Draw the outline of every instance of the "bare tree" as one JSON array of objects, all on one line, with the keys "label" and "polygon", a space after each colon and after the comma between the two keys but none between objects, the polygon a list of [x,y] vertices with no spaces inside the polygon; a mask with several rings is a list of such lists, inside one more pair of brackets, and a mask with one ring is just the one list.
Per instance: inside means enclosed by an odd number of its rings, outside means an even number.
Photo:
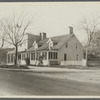
[{"label": "bare tree", "polygon": [[3,18],[0,22],[0,28],[4,35],[4,38],[1,38],[4,40],[2,42],[10,43],[9,44],[14,46],[15,48],[15,65],[17,65],[18,50],[18,47],[24,43],[26,42],[26,37],[25,39],[26,33],[26,32],[32,22],[32,19],[28,19],[30,18],[26,19],[26,18],[21,16],[19,17],[14,16],[10,19],[11,18]]},{"label": "bare tree", "polygon": [[87,44],[85,44],[89,47],[91,45],[95,44],[96,41],[95,41],[99,35],[97,32],[100,27],[100,17],[98,16],[96,17],[92,15],[91,14],[92,18],[84,17],[83,17],[82,21],[81,19],[80,27],[87,35],[88,41],[87,39]]},{"label": "bare tree", "polygon": [[97,56],[99,52],[99,48],[97,44],[97,40],[99,36],[100,38],[100,33],[98,32],[100,29],[100,15],[99,17],[96,13],[96,15],[94,14],[90,14],[88,17],[88,15],[82,18],[80,23],[79,27],[82,32],[87,34],[87,42],[85,42],[84,48],[86,55],[86,61],[88,59],[88,55],[92,54],[96,56]]}]

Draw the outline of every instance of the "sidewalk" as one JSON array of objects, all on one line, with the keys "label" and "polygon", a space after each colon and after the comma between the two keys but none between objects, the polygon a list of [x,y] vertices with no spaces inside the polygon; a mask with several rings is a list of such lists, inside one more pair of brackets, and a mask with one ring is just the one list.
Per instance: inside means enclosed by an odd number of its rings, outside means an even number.
[{"label": "sidewalk", "polygon": [[[0,68],[0,70],[5,70],[18,71],[24,71],[28,72],[41,73],[64,73],[68,72],[73,73],[78,73],[76,72],[80,73],[89,72],[94,72],[94,69],[75,69],[63,68],[59,68],[55,67],[57,68],[53,67],[46,67],[32,66],[28,66],[29,69],[19,69],[18,67],[18,69],[4,68]],[[95,69],[95,72],[99,72],[100,70],[100,69]]]},{"label": "sidewalk", "polygon": [[[52,72],[51,73],[55,72],[53,73],[63,72],[61,73],[67,72],[71,72],[69,73],[74,72],[92,72],[93,71],[94,73],[94,70],[91,69],[92,70],[88,69],[72,69],[64,68],[60,68],[48,67],[44,67],[32,66],[28,66],[29,69],[27,70],[30,70],[34,72],[39,72],[48,73]],[[100,70],[95,70],[96,71],[100,71]]]}]

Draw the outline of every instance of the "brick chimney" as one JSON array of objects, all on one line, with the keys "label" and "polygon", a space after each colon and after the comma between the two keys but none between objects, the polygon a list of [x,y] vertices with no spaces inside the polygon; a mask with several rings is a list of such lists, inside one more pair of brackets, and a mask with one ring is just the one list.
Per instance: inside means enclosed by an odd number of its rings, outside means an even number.
[{"label": "brick chimney", "polygon": [[41,40],[45,39],[46,37],[46,33],[42,32],[44,33],[40,33],[40,36]]},{"label": "brick chimney", "polygon": [[73,27],[69,26],[69,33],[72,34],[73,34]]}]

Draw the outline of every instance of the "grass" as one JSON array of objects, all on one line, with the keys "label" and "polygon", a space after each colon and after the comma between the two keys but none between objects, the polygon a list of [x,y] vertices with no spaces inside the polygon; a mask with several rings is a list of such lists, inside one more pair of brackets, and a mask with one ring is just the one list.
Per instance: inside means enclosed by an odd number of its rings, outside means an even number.
[{"label": "grass", "polygon": [[19,66],[11,65],[0,65],[0,68],[5,68],[18,69],[29,69],[27,66],[23,65]]}]

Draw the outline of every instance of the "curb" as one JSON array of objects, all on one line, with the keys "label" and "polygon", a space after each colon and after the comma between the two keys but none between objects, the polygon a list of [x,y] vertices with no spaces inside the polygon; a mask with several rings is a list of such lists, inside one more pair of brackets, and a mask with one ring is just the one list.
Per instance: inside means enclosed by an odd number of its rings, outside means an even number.
[{"label": "curb", "polygon": [[[62,70],[58,68],[59,69],[49,69],[51,68],[47,69],[48,68],[44,69],[46,68],[42,69],[41,67],[39,68],[33,67],[35,68],[30,69],[32,68],[28,69],[18,69],[4,68],[0,68],[0,70],[4,70],[13,71],[26,72],[40,73],[75,73],[80,72],[78,73],[85,72],[93,72],[94,70],[82,70],[68,69],[64,69]],[[96,71],[100,71],[100,70],[95,70]]]},{"label": "curb", "polygon": [[0,70],[7,70],[11,71],[9,70],[14,71],[32,71],[29,69],[17,69],[5,68],[0,68]]},{"label": "curb", "polygon": [[60,70],[42,70],[34,68],[35,69],[17,69],[5,68],[0,68],[0,70],[13,71],[26,72],[41,73],[62,73],[71,72],[69,73],[74,72],[76,71],[68,71],[64,70],[66,71],[62,70],[64,71]]}]

